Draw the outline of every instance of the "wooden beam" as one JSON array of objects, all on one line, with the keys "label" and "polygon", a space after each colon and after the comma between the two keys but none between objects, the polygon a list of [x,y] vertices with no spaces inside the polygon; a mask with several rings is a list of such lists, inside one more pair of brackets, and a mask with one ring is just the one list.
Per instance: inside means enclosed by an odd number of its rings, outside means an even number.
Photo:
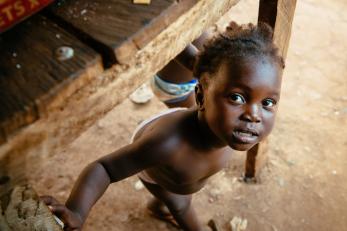
[{"label": "wooden beam", "polygon": [[65,25],[81,39],[102,53],[107,65],[117,62],[123,64],[129,64],[138,50],[143,48],[146,45],[156,36],[181,15],[186,12],[197,3],[197,0],[186,0],[182,1],[170,0],[152,0],[150,5],[137,5],[128,0],[113,0],[109,1],[97,0],[91,4],[89,0],[58,2],[52,7],[50,15],[61,23]]},{"label": "wooden beam", "polygon": [[[128,65],[116,64],[101,74],[95,76],[78,91],[71,95],[60,108],[47,116],[38,120],[30,126],[22,129],[14,136],[9,138],[7,142],[0,146],[0,169],[13,180],[20,178],[26,180],[26,174],[30,174],[32,166],[28,162],[35,160],[38,165],[40,161],[44,161],[51,156],[60,152],[83,131],[93,124],[107,112],[126,98],[130,93],[160,70],[172,59],[185,48],[185,46],[196,38],[206,29],[216,23],[219,18],[238,2],[238,0],[200,0],[188,11],[180,16],[134,55],[133,61]],[[7,185],[0,185],[0,192],[3,187],[8,187],[8,182]]]},{"label": "wooden beam", "polygon": [[[260,0],[259,7],[258,22],[264,22],[269,24],[273,28],[274,32],[273,39],[279,50],[279,54],[285,59],[287,54],[291,32],[292,25],[296,4],[296,0]],[[267,141],[266,141],[256,145],[251,149],[247,153],[245,172],[245,179],[255,178],[257,177],[262,166],[263,166],[266,159],[267,145]]]}]

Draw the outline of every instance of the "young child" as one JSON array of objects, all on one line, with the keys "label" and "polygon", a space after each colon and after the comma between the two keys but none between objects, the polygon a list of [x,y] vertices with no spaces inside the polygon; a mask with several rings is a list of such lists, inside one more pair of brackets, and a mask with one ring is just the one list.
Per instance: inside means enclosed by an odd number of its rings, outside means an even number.
[{"label": "young child", "polygon": [[204,230],[198,219],[191,203],[193,193],[197,192],[205,185],[208,178],[222,169],[228,162],[233,150],[245,151],[261,141],[269,134],[273,127],[278,104],[280,97],[281,76],[284,65],[283,60],[278,54],[277,50],[272,42],[272,31],[269,26],[262,24],[255,26],[251,24],[243,27],[231,24],[226,31],[210,40],[198,57],[193,74],[200,80],[195,89],[197,106],[189,109],[181,109],[173,110],[147,121],[135,134],[133,143],[122,148],[89,164],[81,173],[65,205],[59,204],[54,198],[47,196],[43,197],[44,202],[51,206],[51,210],[64,221],[67,230],[80,230],[91,208],[102,195],[110,184],[137,174],[145,186],[154,198],[148,205],[149,211],[157,217],[175,222],[185,231],[199,231]]}]

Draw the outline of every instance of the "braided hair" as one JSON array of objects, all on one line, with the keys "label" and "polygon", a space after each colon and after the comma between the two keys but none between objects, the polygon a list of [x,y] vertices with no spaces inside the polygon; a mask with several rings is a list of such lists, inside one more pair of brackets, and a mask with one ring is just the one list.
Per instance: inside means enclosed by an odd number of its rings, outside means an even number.
[{"label": "braided hair", "polygon": [[283,58],[278,54],[278,49],[274,44],[272,40],[273,32],[272,28],[263,22],[258,25],[249,24],[240,26],[233,22],[229,24],[224,33],[221,33],[210,40],[204,47],[204,48],[198,56],[194,68],[194,76],[199,79],[205,73],[213,74],[217,72],[223,61],[227,61],[231,62],[235,59],[254,57],[267,57],[281,68],[285,66]]}]

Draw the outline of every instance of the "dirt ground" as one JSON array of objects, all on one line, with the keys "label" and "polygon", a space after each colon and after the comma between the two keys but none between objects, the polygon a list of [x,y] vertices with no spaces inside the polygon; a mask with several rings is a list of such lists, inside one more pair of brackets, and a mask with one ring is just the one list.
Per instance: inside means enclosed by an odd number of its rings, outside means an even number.
[{"label": "dirt ground", "polygon": [[[212,217],[222,224],[225,230],[231,230],[228,223],[235,215],[248,220],[248,231],[290,231],[294,230],[315,231],[347,231],[347,130],[347,14],[347,2],[343,0],[298,0],[284,78],[281,102],[276,126],[270,138],[270,148],[267,162],[261,173],[259,182],[255,184],[245,184],[237,180],[244,168],[245,154],[240,152],[232,158],[228,168],[211,178],[209,184],[195,196],[193,203],[201,220],[205,223]],[[52,154],[48,157],[42,157],[40,166],[32,166],[32,174],[30,181],[40,194],[54,194],[60,201],[65,201],[78,174],[86,164],[128,143],[133,130],[139,122],[166,108],[158,100],[153,99],[146,105],[136,105],[128,100],[116,107],[61,152]],[[136,188],[137,177],[133,177],[110,186],[105,194],[92,210],[85,226],[85,231],[164,230],[177,230],[173,227],[150,217],[145,211],[145,204],[150,195],[143,189]],[[228,17],[243,23],[256,20],[257,5],[254,0],[245,0],[232,10]],[[248,12],[255,12],[251,16]]]}]

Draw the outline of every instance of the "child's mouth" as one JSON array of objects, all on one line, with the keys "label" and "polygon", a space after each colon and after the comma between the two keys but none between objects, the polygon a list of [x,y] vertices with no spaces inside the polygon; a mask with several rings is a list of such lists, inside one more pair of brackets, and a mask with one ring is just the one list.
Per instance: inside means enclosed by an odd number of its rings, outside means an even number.
[{"label": "child's mouth", "polygon": [[255,143],[256,142],[258,138],[258,134],[257,131],[251,130],[237,130],[232,133],[233,135],[233,137],[237,142],[249,144],[251,143]]}]

